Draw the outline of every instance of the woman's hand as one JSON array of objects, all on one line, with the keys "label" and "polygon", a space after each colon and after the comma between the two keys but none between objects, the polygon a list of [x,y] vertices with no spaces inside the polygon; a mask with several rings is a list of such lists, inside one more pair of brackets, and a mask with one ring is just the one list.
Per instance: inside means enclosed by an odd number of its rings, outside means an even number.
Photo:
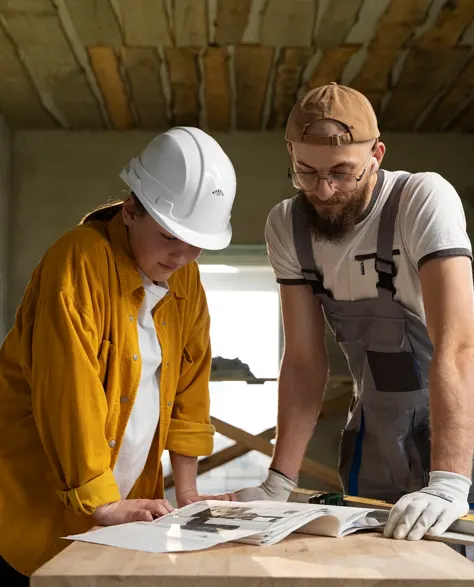
[{"label": "woman's hand", "polygon": [[99,506],[92,515],[100,526],[106,526],[141,521],[150,521],[174,511],[173,506],[165,499],[156,499],[152,500],[144,499],[136,499],[132,500],[122,500]]},{"label": "woman's hand", "polygon": [[206,495],[198,493],[197,489],[190,489],[179,493],[176,491],[176,499],[178,507],[182,507],[186,505],[200,501],[211,500],[235,501],[235,495],[231,493],[212,495]]}]

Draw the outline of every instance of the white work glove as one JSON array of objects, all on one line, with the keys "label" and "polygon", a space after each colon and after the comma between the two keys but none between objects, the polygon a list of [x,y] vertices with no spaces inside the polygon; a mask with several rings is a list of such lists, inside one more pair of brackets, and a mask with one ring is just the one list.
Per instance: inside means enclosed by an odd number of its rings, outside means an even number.
[{"label": "white work glove", "polygon": [[266,480],[261,485],[245,488],[234,493],[236,501],[241,501],[245,502],[254,501],[287,501],[292,490],[296,487],[296,483],[282,474],[270,469]]},{"label": "white work glove", "polygon": [[392,507],[384,532],[384,536],[398,539],[419,540],[426,534],[436,536],[443,533],[457,520],[469,512],[468,495],[471,484],[471,480],[462,475],[451,472],[433,471],[430,474],[430,481],[428,486],[419,491],[405,495]]}]

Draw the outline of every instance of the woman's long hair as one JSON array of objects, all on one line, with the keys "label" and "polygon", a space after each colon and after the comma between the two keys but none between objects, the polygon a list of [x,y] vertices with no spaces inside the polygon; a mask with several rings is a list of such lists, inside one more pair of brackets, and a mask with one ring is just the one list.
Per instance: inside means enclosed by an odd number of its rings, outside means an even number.
[{"label": "woman's long hair", "polygon": [[[110,221],[117,213],[121,211],[124,201],[123,199],[116,199],[99,206],[84,216],[80,222],[82,224],[96,220],[104,222]],[[130,195],[133,199],[136,210],[139,215],[142,215],[147,213],[145,208],[136,195],[132,192]]]}]

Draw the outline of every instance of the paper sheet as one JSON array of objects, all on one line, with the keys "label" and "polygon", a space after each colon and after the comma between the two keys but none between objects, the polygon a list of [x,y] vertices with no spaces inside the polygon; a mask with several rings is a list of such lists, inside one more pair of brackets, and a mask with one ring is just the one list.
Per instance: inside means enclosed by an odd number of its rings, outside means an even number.
[{"label": "paper sheet", "polygon": [[245,506],[233,502],[211,501],[203,501],[176,511],[152,522],[137,522],[107,527],[81,534],[67,536],[66,539],[95,543],[117,547],[156,553],[167,552],[175,552],[206,549],[225,542],[234,541],[265,531],[276,518],[275,507],[257,511],[249,504]]}]

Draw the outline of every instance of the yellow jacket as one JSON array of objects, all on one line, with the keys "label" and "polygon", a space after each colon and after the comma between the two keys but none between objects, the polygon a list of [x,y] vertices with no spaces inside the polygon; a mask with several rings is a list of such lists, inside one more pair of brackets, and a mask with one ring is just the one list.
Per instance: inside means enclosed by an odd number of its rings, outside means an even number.
[{"label": "yellow jacket", "polygon": [[[0,554],[19,571],[28,575],[70,543],[60,537],[89,530],[94,521],[91,514],[97,506],[120,499],[120,495],[112,472],[139,382],[141,366],[136,323],[144,292],[142,282],[128,247],[127,230],[119,212],[110,222],[93,221],[77,227],[64,235],[50,248],[34,272],[18,311],[15,324],[0,351]],[[173,273],[169,281],[169,294],[156,306],[153,316],[163,357],[160,391],[160,423],[144,470],[129,498],[163,498],[163,479],[160,461],[164,448],[190,457],[212,453],[214,429],[210,423],[208,386],[211,361],[208,309],[196,262]]]}]

